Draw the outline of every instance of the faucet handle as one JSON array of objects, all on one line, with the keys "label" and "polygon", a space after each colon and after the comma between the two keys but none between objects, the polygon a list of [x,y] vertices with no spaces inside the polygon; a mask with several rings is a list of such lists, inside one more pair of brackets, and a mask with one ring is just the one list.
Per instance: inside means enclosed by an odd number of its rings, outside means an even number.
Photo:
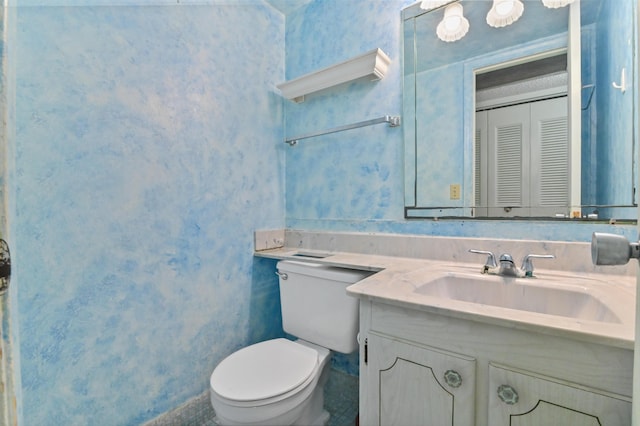
[{"label": "faucet handle", "polygon": [[525,277],[532,277],[533,275],[534,268],[532,260],[533,258],[546,259],[551,259],[556,257],[550,254],[541,255],[535,254],[529,254],[524,257],[521,269],[525,272]]},{"label": "faucet handle", "polygon": [[484,266],[483,268],[483,272],[486,272],[488,268],[493,268],[497,267],[497,265],[495,256],[492,252],[488,251],[472,249],[467,250],[472,253],[480,254],[484,254],[488,256]]}]

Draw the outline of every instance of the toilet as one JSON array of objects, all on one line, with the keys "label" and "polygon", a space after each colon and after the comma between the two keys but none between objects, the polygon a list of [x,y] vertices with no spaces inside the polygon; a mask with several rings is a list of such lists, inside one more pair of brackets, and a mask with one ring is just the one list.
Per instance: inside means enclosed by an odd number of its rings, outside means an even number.
[{"label": "toilet", "polygon": [[323,407],[323,390],[329,370],[331,350],[349,354],[357,350],[358,314],[358,299],[346,295],[346,287],[368,276],[370,272],[353,270],[300,261],[278,261],[277,268],[279,278],[283,327],[286,332],[299,340],[281,338],[265,341],[243,348],[225,358],[216,367],[210,377],[210,399],[220,425],[325,425],[329,419],[329,414]]}]

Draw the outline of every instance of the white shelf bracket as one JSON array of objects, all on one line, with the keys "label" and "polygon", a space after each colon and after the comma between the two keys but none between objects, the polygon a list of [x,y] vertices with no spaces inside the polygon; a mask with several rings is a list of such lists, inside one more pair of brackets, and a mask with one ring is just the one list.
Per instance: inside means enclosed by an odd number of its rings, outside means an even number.
[{"label": "white shelf bracket", "polygon": [[305,95],[313,93],[345,83],[364,78],[368,78],[371,80],[379,80],[383,78],[386,73],[391,62],[390,58],[380,49],[376,48],[366,53],[348,60],[277,85],[284,97],[297,103],[304,102]]}]

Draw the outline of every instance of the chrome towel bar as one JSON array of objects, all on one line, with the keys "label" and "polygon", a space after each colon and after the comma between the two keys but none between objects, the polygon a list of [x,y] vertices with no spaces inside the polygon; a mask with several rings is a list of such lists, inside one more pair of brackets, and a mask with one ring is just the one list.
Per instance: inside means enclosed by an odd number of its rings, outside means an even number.
[{"label": "chrome towel bar", "polygon": [[305,134],[292,138],[286,139],[283,141],[291,146],[296,145],[299,140],[320,136],[333,133],[340,132],[353,129],[377,124],[384,123],[388,123],[390,127],[396,127],[400,126],[400,116],[391,116],[387,115],[382,117],[351,124],[338,127],[322,131]]}]

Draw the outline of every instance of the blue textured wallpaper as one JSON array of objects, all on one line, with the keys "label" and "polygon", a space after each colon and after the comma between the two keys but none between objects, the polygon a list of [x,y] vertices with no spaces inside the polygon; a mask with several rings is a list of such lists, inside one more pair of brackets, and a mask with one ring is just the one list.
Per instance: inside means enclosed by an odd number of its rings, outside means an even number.
[{"label": "blue textured wallpaper", "polygon": [[[287,16],[286,37],[286,71],[288,80],[380,47],[390,57],[392,62],[385,78],[377,82],[358,81],[308,96],[304,103],[296,104],[289,102],[285,103],[286,119],[285,133],[287,137],[389,115],[402,115],[399,49],[401,26],[400,11],[409,1],[371,1],[363,2],[332,0],[314,1]],[[298,146],[286,149],[286,201],[287,223],[295,226],[298,219],[345,220],[394,220],[403,216],[402,129],[381,124],[327,136],[300,141]]]},{"label": "blue textured wallpaper", "polygon": [[[596,25],[596,43],[600,57],[596,63],[596,81],[595,98],[598,112],[602,111],[597,118],[597,144],[596,155],[598,160],[597,185],[598,203],[603,204],[621,204],[621,200],[629,202],[637,198],[631,185],[621,185],[619,175],[625,175],[637,183],[637,159],[638,153],[633,150],[630,142],[638,134],[634,121],[609,119],[611,117],[628,117],[634,114],[634,102],[638,95],[638,89],[631,89],[637,80],[636,59],[634,49],[636,33],[632,25],[620,25],[621,22],[628,22],[636,17],[636,1],[621,1],[619,2],[603,2],[602,10]],[[628,90],[624,93],[612,87],[612,83],[620,84],[622,68],[625,68]],[[619,214],[614,208],[606,214],[614,215]],[[614,168],[619,174],[612,173]]]},{"label": "blue textured wallpaper", "polygon": [[[404,219],[403,205],[405,194],[404,159],[402,129],[379,125],[301,141],[296,147],[286,149],[286,226],[295,229],[425,234],[447,236],[491,237],[583,241],[589,241],[594,230],[605,232],[614,230],[611,225],[558,222],[439,220]],[[415,2],[400,0],[356,2],[336,0],[317,0],[287,15],[286,34],[286,71],[288,80],[342,61],[377,47],[386,52],[392,61],[389,71],[383,80],[376,82],[358,81],[308,96],[304,103],[285,102],[285,133],[288,138],[303,133],[331,128],[385,115],[402,115],[402,66],[401,9]],[[431,135],[449,141],[445,148],[452,162],[462,161],[462,152],[456,160],[456,149],[450,149],[452,131],[447,132],[446,125],[456,118],[443,114],[442,125],[432,129]],[[452,178],[446,174],[433,177],[429,197],[442,197]],[[615,232],[622,232],[634,239],[637,232],[632,225],[616,225]],[[432,109],[446,111],[456,109],[435,100]],[[429,174],[429,161],[422,161],[418,173]],[[620,48],[634,49],[635,41]],[[449,73],[446,78],[455,81],[455,75]],[[412,201],[413,194],[408,192],[406,196]],[[594,58],[599,62],[609,58]],[[406,161],[415,160],[407,155]]]},{"label": "blue textured wallpaper", "polygon": [[[411,0],[314,0],[294,10],[286,17],[260,0],[59,0],[21,0],[11,14],[10,49],[13,98],[7,101],[11,118],[9,176],[9,226],[13,255],[12,322],[15,331],[21,425],[137,425],[173,408],[206,390],[211,369],[225,356],[246,344],[282,335],[274,260],[253,258],[253,230],[285,227],[323,231],[347,231],[588,241],[593,230],[606,232],[613,227],[603,224],[404,220],[403,129],[379,125],[303,141],[293,149],[282,143],[283,138],[387,115],[402,115],[401,11]],[[385,79],[377,82],[358,81],[309,96],[301,105],[283,100],[274,85],[376,48],[382,48],[393,60]],[[352,373],[357,367],[355,357],[337,357],[333,364]],[[623,232],[632,239],[636,227],[622,226]]]},{"label": "blue textured wallpaper", "polygon": [[253,229],[284,227],[283,149],[275,143],[282,139],[282,101],[274,85],[284,79],[284,16],[260,1],[216,4],[187,1],[168,3],[149,1],[133,8],[103,1],[101,6],[17,7],[14,168],[11,185],[16,208],[10,224],[14,247],[14,279],[17,286],[22,394],[20,402],[24,425],[133,425],[155,417],[208,389],[208,378],[215,364],[229,353],[252,342],[282,335],[274,261],[253,259]]}]

